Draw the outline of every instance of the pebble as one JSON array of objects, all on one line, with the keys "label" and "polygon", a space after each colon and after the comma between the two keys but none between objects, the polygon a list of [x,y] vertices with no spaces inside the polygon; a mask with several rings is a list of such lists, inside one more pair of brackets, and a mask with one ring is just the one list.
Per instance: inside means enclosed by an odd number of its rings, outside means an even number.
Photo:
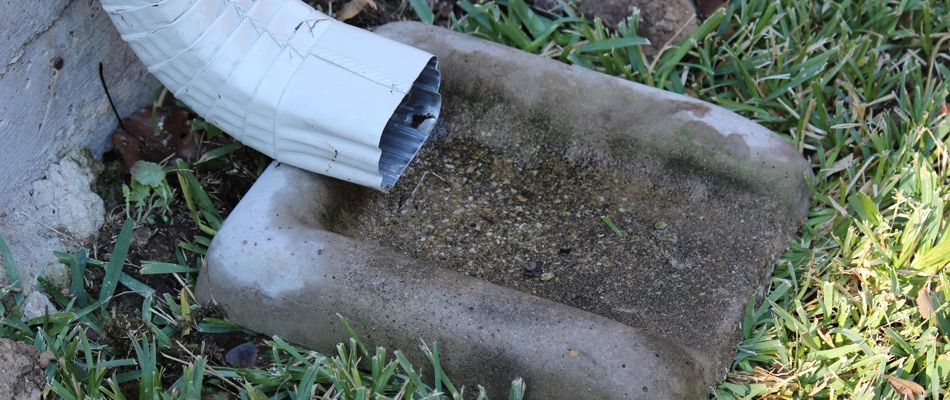
[{"label": "pebble", "polygon": [[525,279],[537,278],[542,276],[543,268],[543,263],[540,261],[531,261],[524,265],[524,272],[523,274]]},{"label": "pebble", "polygon": [[249,368],[257,365],[257,361],[258,351],[255,345],[251,342],[247,342],[233,348],[226,353],[225,358],[226,363],[237,368]]},{"label": "pebble", "polygon": [[44,369],[48,366],[50,362],[56,362],[56,357],[49,349],[41,353],[38,362],[39,366]]},{"label": "pebble", "polygon": [[152,235],[152,231],[146,227],[142,226],[137,228],[133,230],[132,241],[133,246],[137,248],[145,247],[148,243]]},{"label": "pebble", "polygon": [[542,266],[542,262],[538,261],[532,261],[528,263],[527,263],[525,267],[526,271],[532,271],[539,270]]}]

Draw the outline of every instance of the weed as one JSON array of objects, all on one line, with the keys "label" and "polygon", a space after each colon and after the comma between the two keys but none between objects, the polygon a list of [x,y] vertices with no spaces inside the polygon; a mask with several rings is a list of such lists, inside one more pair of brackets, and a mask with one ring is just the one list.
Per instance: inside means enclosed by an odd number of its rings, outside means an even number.
[{"label": "weed", "polygon": [[158,164],[146,161],[138,161],[131,169],[131,185],[123,185],[122,189],[126,204],[126,218],[133,218],[134,211],[134,221],[154,224],[151,214],[157,210],[164,221],[168,221],[165,213],[174,196],[174,192],[166,180],[166,171]]}]

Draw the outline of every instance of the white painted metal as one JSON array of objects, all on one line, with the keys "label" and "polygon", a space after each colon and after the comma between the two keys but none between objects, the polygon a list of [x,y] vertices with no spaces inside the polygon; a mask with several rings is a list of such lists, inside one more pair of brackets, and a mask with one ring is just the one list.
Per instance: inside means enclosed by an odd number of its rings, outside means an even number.
[{"label": "white painted metal", "polygon": [[121,35],[154,75],[178,98],[204,118],[246,144],[280,161],[297,167],[385,191],[392,186],[425,141],[438,116],[441,104],[437,59],[430,54],[336,21],[298,0],[100,0]]}]

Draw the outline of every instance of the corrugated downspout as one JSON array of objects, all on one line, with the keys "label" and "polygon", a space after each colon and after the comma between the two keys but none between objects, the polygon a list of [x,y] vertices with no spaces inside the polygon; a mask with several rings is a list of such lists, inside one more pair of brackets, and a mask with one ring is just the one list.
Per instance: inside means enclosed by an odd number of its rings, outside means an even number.
[{"label": "corrugated downspout", "polygon": [[247,145],[275,159],[297,167],[388,192],[421,147],[438,118],[441,105],[437,59],[430,54],[334,20],[298,0],[100,0],[122,37],[157,78],[177,97],[205,119]]}]

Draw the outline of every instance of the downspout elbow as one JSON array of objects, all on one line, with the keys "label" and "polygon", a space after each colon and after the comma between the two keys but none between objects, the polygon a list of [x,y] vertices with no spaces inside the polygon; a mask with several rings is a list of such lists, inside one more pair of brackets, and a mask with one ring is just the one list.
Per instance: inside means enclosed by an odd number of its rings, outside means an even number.
[{"label": "downspout elbow", "polygon": [[395,183],[427,139],[441,110],[440,79],[436,58],[430,54],[334,20],[299,0],[100,0],[124,40],[168,90],[205,119],[245,144],[275,159],[297,167],[387,192]]}]

